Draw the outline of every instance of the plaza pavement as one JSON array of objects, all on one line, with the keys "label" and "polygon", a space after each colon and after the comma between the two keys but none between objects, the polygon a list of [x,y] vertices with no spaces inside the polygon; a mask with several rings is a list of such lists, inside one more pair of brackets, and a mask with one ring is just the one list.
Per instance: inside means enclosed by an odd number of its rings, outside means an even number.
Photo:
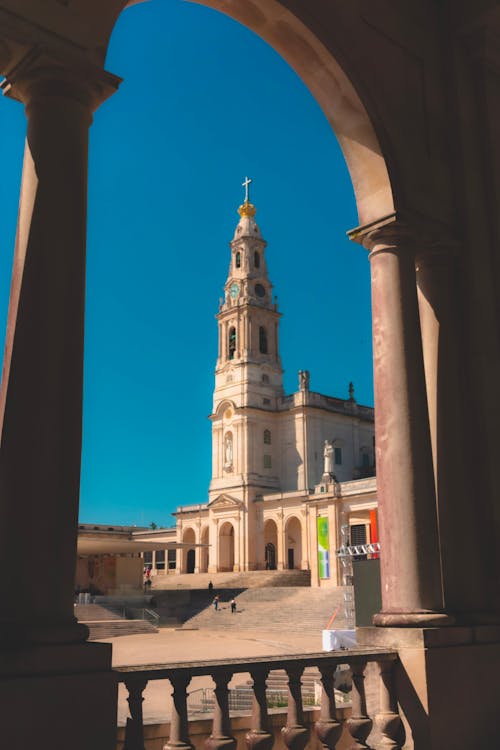
[{"label": "plaza pavement", "polygon": [[[224,658],[238,658],[305,653],[313,653],[321,651],[321,633],[305,634],[292,634],[260,631],[228,632],[221,631],[179,630],[164,628],[157,633],[125,636],[104,641],[113,644],[113,666],[148,664],[170,664],[176,662]],[[171,689],[167,680],[150,682],[145,690],[143,707],[145,724],[164,722],[170,715]],[[120,684],[118,704],[118,725],[124,725],[128,713],[127,690]],[[195,677],[189,685],[188,692],[213,685],[211,677]],[[246,682],[249,678],[249,674],[237,674],[229,685],[232,686]]]}]

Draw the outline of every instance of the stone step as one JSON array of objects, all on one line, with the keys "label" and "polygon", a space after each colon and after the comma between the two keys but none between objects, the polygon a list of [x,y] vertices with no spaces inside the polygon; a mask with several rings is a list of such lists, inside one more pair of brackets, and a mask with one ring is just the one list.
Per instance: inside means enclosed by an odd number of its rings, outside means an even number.
[{"label": "stone step", "polygon": [[218,611],[214,610],[209,597],[202,591],[198,597],[193,593],[193,600],[184,608],[184,627],[197,627],[201,629],[220,630],[260,630],[298,632],[319,632],[326,627],[334,611],[338,608],[338,614],[334,622],[338,628],[347,627],[344,615],[344,588],[316,589],[300,587],[276,588],[271,591],[260,589],[249,589],[234,595],[238,608],[233,615],[230,610],[231,593],[222,591]]},{"label": "stone step", "polygon": [[148,621],[144,620],[113,620],[105,621],[102,620],[94,622],[85,622],[90,631],[89,640],[103,640],[128,635],[132,635],[150,633],[157,633],[158,629]]},{"label": "stone step", "polygon": [[208,574],[209,573],[172,575],[156,575],[151,578],[153,591],[160,590],[185,588],[198,589],[208,589],[209,582],[213,583],[214,589],[268,587],[281,586],[310,586],[310,572],[299,570],[285,570],[281,571],[250,571],[239,573],[232,572]]},{"label": "stone step", "polygon": [[74,605],[74,612],[75,616],[79,622],[97,621],[102,620],[108,621],[113,620],[120,620],[124,617],[111,607],[106,607],[99,604],[94,604],[78,605]]}]

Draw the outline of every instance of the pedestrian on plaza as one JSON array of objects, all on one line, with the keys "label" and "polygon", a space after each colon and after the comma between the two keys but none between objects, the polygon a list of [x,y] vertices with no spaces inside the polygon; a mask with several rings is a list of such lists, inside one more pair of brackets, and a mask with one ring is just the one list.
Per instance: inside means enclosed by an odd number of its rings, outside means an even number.
[{"label": "pedestrian on plaza", "polygon": [[208,586],[208,591],[211,592],[213,591],[213,585],[212,581],[209,581]]},{"label": "pedestrian on plaza", "polygon": [[234,613],[236,610],[236,602],[234,598],[233,598],[230,603],[231,609],[231,613]]},{"label": "pedestrian on plaza", "polygon": [[213,602],[214,610],[217,611],[218,611],[219,597],[218,595],[215,595]]}]

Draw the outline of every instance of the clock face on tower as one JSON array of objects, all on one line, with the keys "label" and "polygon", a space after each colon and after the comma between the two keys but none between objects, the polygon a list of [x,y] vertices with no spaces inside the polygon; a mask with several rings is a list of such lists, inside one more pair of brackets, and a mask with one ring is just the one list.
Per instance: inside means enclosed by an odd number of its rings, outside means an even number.
[{"label": "clock face on tower", "polygon": [[258,297],[262,298],[266,295],[266,291],[262,284],[258,283],[255,286],[255,292]]},{"label": "clock face on tower", "polygon": [[229,292],[230,295],[232,299],[234,299],[238,296],[239,290],[239,285],[235,282],[233,282],[230,287]]}]

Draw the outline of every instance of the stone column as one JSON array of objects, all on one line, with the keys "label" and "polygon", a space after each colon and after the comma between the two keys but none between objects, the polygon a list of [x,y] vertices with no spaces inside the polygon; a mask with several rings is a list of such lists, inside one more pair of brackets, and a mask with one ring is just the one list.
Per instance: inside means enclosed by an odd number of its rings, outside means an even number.
[{"label": "stone column", "polygon": [[375,616],[375,622],[380,625],[446,624],[450,620],[444,613],[435,494],[416,286],[414,244],[406,227],[393,216],[351,232],[350,236],[370,250],[373,340],[377,469],[377,485],[381,548],[382,612]]},{"label": "stone column", "polygon": [[[471,512],[471,495],[473,490],[463,437],[466,433],[463,417],[465,399],[463,355],[459,333],[464,327],[460,325],[461,311],[459,292],[457,246],[441,233],[431,232],[419,245],[416,257],[416,274],[432,448],[441,544],[444,596],[447,610],[452,612],[463,622],[478,622],[492,620],[495,603],[490,592],[495,588],[494,573],[495,546],[492,527],[485,515],[484,505],[478,497]],[[476,547],[481,539],[481,551]]]},{"label": "stone column", "polygon": [[94,109],[117,87],[118,80],[103,71],[65,69],[32,53],[8,75],[1,86],[6,94],[25,103],[28,122],[2,381],[0,397],[1,440],[0,449],[0,549],[5,573],[0,584],[0,598],[9,604],[0,613],[0,632],[5,640],[11,633],[17,642],[73,642],[85,640],[87,629],[77,624],[73,612],[81,448],[88,130]]},{"label": "stone column", "polygon": [[277,527],[277,570],[283,570],[285,567],[284,551],[285,547],[284,532],[284,526],[283,511],[281,508],[278,512]]}]

